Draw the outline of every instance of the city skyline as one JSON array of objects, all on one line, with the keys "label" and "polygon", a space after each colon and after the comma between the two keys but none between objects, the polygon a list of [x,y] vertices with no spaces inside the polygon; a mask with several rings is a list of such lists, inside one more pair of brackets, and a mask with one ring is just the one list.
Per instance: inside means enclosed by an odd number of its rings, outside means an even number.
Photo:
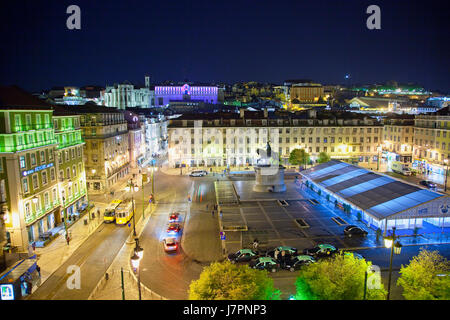
[{"label": "city skyline", "polygon": [[[127,80],[139,84],[144,74],[150,75],[152,82],[161,82],[167,79],[230,83],[244,81],[279,83],[286,79],[306,78],[323,83],[381,83],[392,80],[402,83],[419,83],[429,90],[449,92],[450,84],[447,75],[450,69],[447,42],[443,41],[448,34],[448,20],[445,16],[445,5],[438,1],[423,3],[407,1],[377,1],[381,11],[381,30],[369,30],[366,26],[368,1],[328,2],[305,3],[292,1],[273,2],[258,2],[258,6],[250,2],[224,4],[205,2],[183,3],[135,2],[132,7],[125,3],[80,1],[77,5],[81,8],[81,30],[70,30],[66,28],[67,7],[73,3],[43,1],[28,3],[18,1],[4,5],[2,20],[9,26],[4,31],[3,51],[6,55],[0,82],[5,85],[16,84],[29,91],[38,91],[60,85],[82,86],[86,84],[109,85]],[[344,79],[348,73],[351,79]]]}]

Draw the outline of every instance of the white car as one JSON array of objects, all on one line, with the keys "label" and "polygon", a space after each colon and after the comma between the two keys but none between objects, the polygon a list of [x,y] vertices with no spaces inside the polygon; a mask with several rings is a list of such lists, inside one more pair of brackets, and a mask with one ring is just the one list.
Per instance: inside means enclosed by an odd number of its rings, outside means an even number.
[{"label": "white car", "polygon": [[201,177],[207,175],[207,172],[203,170],[195,170],[197,171],[192,171],[189,175],[192,177]]},{"label": "white car", "polygon": [[170,252],[177,251],[178,245],[178,244],[175,238],[171,237],[168,237],[163,240],[164,249],[166,252]]}]

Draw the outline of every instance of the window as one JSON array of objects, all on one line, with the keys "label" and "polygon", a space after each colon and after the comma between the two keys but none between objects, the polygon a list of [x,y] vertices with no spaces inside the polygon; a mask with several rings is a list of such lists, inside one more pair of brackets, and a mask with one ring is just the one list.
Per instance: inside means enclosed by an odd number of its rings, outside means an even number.
[{"label": "window", "polygon": [[48,181],[47,180],[47,173],[48,172],[44,171],[42,173],[42,181],[43,185],[46,185]]},{"label": "window", "polygon": [[25,217],[28,218],[31,216],[31,207],[30,202],[26,202],[25,205]]},{"label": "window", "polygon": [[25,156],[20,156],[20,167],[21,169],[26,168],[26,163]]},{"label": "window", "polygon": [[56,189],[53,189],[52,192],[52,197],[53,203],[57,203],[58,201],[57,197],[57,193]]},{"label": "window", "polygon": [[70,168],[67,168],[66,171],[66,178],[69,179],[70,179]]},{"label": "window", "polygon": [[40,203],[40,198],[41,197],[37,196],[37,201],[35,205],[35,211],[38,212],[41,210]]},{"label": "window", "polygon": [[29,192],[28,182],[28,178],[23,178],[22,181],[23,191],[25,194]]},{"label": "window", "polygon": [[26,114],[26,125],[28,129],[31,128],[31,116],[30,114]]},{"label": "window", "polygon": [[50,206],[49,195],[49,194],[47,191],[44,195],[44,207],[47,208]]},{"label": "window", "polygon": [[35,153],[31,153],[30,158],[31,156],[31,165],[34,166],[36,165],[36,155]]},{"label": "window", "polygon": [[53,150],[51,149],[48,150],[48,155],[49,161],[53,161]]},{"label": "window", "polygon": [[60,179],[64,179],[64,174],[63,170],[60,170],[59,173],[59,177]]},{"label": "window", "polygon": [[37,174],[35,174],[32,176],[32,180],[33,188],[34,190],[38,189],[39,185],[38,181],[38,177]]},{"label": "window", "polygon": [[44,163],[46,161],[45,156],[45,151],[40,151],[40,159],[41,163]]},{"label": "window", "polygon": [[74,164],[72,168],[73,177],[76,177],[77,174],[76,167]]},{"label": "window", "polygon": [[56,169],[52,168],[50,170],[50,177],[51,181],[54,181],[56,177],[55,176],[55,170]]}]

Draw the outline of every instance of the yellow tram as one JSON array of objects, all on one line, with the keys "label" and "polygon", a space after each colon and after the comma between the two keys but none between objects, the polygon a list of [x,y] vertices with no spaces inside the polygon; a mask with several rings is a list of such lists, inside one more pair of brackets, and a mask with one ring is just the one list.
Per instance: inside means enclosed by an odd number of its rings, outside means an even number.
[{"label": "yellow tram", "polygon": [[116,210],[118,207],[122,202],[122,200],[118,199],[114,199],[116,200],[112,200],[108,207],[105,209],[104,216],[104,222],[107,223],[111,223],[115,222],[115,218]]},{"label": "yellow tram", "polygon": [[126,201],[122,202],[116,210],[116,224],[119,225],[124,225],[128,223],[131,219],[132,218],[134,213],[133,210],[133,204],[131,200],[124,200]]}]

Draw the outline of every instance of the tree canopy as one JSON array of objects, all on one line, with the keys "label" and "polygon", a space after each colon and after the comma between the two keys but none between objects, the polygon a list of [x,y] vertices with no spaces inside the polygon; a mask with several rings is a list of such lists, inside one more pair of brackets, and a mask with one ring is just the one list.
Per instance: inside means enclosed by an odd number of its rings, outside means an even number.
[{"label": "tree canopy", "polygon": [[400,267],[400,277],[397,282],[397,285],[403,287],[403,296],[409,300],[450,300],[450,262],[436,251],[421,250],[419,254],[411,259],[409,265]]},{"label": "tree canopy", "polygon": [[[334,257],[320,260],[316,263],[311,264],[302,268],[296,282],[296,300],[362,300],[364,297],[364,287],[365,273],[371,265],[370,261],[368,262],[363,259],[359,259],[350,254],[344,254],[340,253]],[[373,285],[368,285],[366,299],[374,300],[379,299],[385,299],[386,294],[379,273],[369,274],[368,283]]]},{"label": "tree canopy", "polygon": [[308,153],[303,149],[295,149],[291,151],[289,158],[289,163],[292,165],[304,165],[310,162],[310,157]]},{"label": "tree canopy", "polygon": [[279,299],[280,294],[279,290],[275,290],[273,286],[273,279],[269,277],[267,271],[263,271],[252,269],[246,265],[238,265],[232,264],[228,261],[223,262],[215,262],[204,268],[198,280],[191,281],[189,292],[189,300],[275,300]]},{"label": "tree canopy", "polygon": [[327,162],[331,160],[331,157],[325,152],[320,152],[317,160],[318,163],[323,163]]}]

